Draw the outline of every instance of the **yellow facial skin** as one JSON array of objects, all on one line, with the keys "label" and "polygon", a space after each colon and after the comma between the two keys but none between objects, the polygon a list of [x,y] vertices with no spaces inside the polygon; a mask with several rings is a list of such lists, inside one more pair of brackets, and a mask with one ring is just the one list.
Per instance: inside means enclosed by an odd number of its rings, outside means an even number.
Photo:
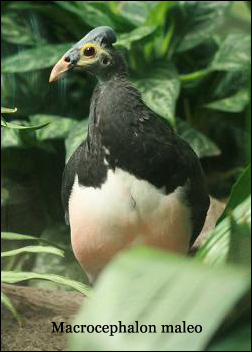
[{"label": "yellow facial skin", "polygon": [[[80,58],[77,64],[79,66],[83,66],[87,65],[92,64],[98,60],[100,55],[103,53],[107,53],[105,54],[110,57],[110,56],[106,50],[104,49],[99,45],[93,42],[89,42],[82,46],[80,50]],[[90,55],[85,55],[85,50],[89,48],[94,49],[94,54],[89,56]]]}]

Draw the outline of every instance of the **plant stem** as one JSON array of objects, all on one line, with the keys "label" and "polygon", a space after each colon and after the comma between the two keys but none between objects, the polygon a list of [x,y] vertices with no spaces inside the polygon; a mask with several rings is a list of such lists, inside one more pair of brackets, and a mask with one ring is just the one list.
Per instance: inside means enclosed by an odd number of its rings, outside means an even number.
[{"label": "plant stem", "polygon": [[207,69],[201,69],[203,70],[196,71],[192,73],[179,75],[179,77],[180,81],[185,82],[201,78],[205,77],[209,72],[209,70]]}]

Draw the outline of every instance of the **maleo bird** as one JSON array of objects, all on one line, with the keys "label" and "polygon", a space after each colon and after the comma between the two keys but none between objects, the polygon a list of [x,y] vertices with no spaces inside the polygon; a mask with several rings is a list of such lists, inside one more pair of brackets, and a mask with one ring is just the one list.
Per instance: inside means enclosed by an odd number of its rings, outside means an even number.
[{"label": "maleo bird", "polygon": [[109,26],[96,27],[62,56],[51,72],[50,81],[57,80],[63,73],[76,67],[94,75],[99,79],[91,100],[88,130],[87,136],[68,161],[63,174],[62,197],[66,221],[70,224],[72,245],[75,256],[90,278],[92,282],[108,262],[121,250],[134,245],[148,245],[179,253],[186,254],[190,246],[201,232],[209,206],[209,199],[205,177],[198,159],[192,148],[171,129],[158,115],[145,105],[139,92],[128,80],[125,62],[120,52],[113,47],[117,36]]}]

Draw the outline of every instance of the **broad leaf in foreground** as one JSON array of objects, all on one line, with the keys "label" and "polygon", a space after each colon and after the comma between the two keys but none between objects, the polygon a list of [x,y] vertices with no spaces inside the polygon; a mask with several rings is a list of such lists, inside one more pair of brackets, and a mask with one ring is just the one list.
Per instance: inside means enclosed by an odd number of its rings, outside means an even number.
[{"label": "broad leaf in foreground", "polygon": [[221,222],[226,216],[240,204],[248,197],[251,195],[251,164],[245,168],[245,169],[234,185],[233,185],[229,199],[223,213],[222,214],[218,220],[217,224]]},{"label": "broad leaf in foreground", "polygon": [[[230,217],[226,216],[216,227],[213,231],[209,237],[199,250],[196,255],[196,257],[201,259],[206,263],[213,265],[218,265],[225,264],[228,260],[230,263],[232,257],[229,256],[230,250],[232,244],[231,240],[235,238],[236,241],[242,241],[240,245],[243,247],[244,237],[247,242],[247,236],[236,236],[238,235],[232,236],[232,229],[231,227],[232,223]],[[232,211],[233,220],[237,224],[243,226],[246,224],[246,228],[249,235],[251,231],[251,196],[250,196]],[[251,235],[248,239],[247,243],[251,243]],[[237,264],[237,259],[235,258],[234,262]],[[250,251],[252,249],[248,248],[246,249]]]},{"label": "broad leaf in foreground", "polygon": [[[136,320],[139,325],[156,325],[156,333],[116,333],[111,337],[109,333],[71,334],[70,339],[70,350],[75,351],[93,350],[97,351],[124,350],[131,351],[135,350],[142,351],[148,350],[171,351],[201,351],[205,349],[220,326],[232,309],[250,288],[250,274],[245,270],[240,270],[233,268],[211,268],[196,262],[191,258],[183,258],[150,248],[135,248],[117,257],[105,270],[97,283],[93,296],[85,304],[73,324],[100,325],[114,325],[118,327],[120,320],[122,324],[136,326]],[[182,325],[184,320],[189,325],[202,325],[202,333],[162,333],[162,325]]]}]

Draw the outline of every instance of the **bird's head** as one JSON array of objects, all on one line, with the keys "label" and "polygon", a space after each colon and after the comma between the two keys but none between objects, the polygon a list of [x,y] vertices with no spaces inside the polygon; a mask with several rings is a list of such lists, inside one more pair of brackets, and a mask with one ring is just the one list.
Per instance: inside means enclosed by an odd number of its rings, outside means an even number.
[{"label": "bird's head", "polygon": [[99,78],[104,79],[111,76],[114,72],[125,70],[124,60],[118,52],[112,45],[116,40],[116,36],[112,28],[105,26],[101,26],[92,30],[72,47],[71,49],[66,52],[53,68],[50,75],[49,82],[55,81],[64,75],[68,70],[75,68],[81,69],[95,75]]}]

